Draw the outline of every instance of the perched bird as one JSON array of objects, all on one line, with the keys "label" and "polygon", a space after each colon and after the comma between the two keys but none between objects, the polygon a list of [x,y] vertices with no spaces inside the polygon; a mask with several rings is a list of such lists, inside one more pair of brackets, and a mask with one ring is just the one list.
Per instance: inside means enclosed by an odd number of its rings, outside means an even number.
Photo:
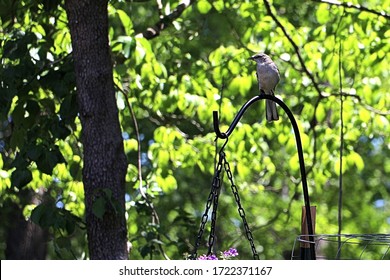
[{"label": "perched bird", "polygon": [[[279,71],[276,65],[269,56],[263,53],[259,53],[250,57],[249,59],[253,60],[257,63],[257,67],[256,72],[260,92],[267,94],[274,95],[274,90],[280,79]],[[278,120],[279,118],[276,107],[276,103],[271,100],[266,100],[266,117],[267,121],[271,121]]]}]

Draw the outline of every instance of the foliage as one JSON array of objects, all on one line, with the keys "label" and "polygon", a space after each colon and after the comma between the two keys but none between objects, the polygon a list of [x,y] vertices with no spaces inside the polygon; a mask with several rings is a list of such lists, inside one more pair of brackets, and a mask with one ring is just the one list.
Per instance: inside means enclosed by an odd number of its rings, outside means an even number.
[{"label": "foliage", "polygon": [[[129,163],[126,181],[126,207],[129,235],[132,247],[130,258],[163,258],[182,259],[191,251],[211,185],[216,150],[222,143],[216,142],[212,127],[212,110],[219,110],[224,131],[239,109],[251,96],[258,94],[254,66],[247,58],[255,52],[262,51],[270,54],[280,69],[281,79],[276,92],[294,112],[301,131],[312,204],[318,206],[316,232],[333,234],[338,232],[338,204],[340,177],[343,185],[343,233],[388,233],[390,212],[390,165],[389,154],[390,60],[389,1],[365,0],[366,10],[318,1],[215,1],[199,0],[187,8],[151,41],[139,35],[160,20],[159,15],[173,14],[180,1],[164,1],[161,11],[152,1],[110,1],[110,40],[124,144]],[[31,215],[32,205],[20,202],[20,190],[46,188],[54,199],[62,201],[58,210],[51,208],[53,217],[44,220],[46,206],[38,206],[31,217],[36,222],[68,231],[73,257],[85,258],[85,233],[79,221],[80,230],[69,232],[67,227],[73,219],[84,219],[84,198],[81,173],[82,164],[81,128],[79,124],[69,31],[62,1],[15,1],[2,0],[0,53],[2,64],[0,71],[0,204],[2,209],[8,199],[19,203],[25,208],[26,218]],[[282,259],[284,251],[290,251],[300,228],[301,207],[303,203],[296,149],[291,127],[280,111],[282,121],[266,124],[264,107],[262,103],[249,110],[230,138],[226,150],[236,184],[262,259]],[[235,247],[240,251],[240,258],[252,258],[229,185],[225,179],[219,204],[217,249]],[[107,200],[96,201],[94,212],[101,214],[110,197],[107,193]],[[3,241],[7,230],[3,224],[0,232]],[[343,136],[342,157],[340,158],[341,130]],[[382,16],[369,11],[384,11]],[[61,238],[53,232],[54,240]]]}]

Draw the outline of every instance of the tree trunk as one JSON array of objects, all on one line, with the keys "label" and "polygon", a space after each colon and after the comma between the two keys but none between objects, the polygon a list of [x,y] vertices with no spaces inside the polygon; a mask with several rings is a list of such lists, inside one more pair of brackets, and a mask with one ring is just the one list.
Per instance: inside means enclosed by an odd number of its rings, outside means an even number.
[{"label": "tree trunk", "polygon": [[38,205],[47,199],[47,195],[42,188],[36,193],[30,189],[25,188],[19,192],[19,196],[21,205],[20,205],[9,200],[5,202],[3,209],[9,212],[1,216],[2,223],[6,223],[7,233],[5,255],[6,259],[11,260],[42,260],[46,259],[47,251],[47,243],[49,240],[49,236],[48,231],[35,224],[28,220],[27,222],[23,214],[23,209],[25,205],[30,204]]},{"label": "tree trunk", "polygon": [[125,214],[125,175],[127,168],[127,164],[124,150],[115,97],[112,68],[108,38],[108,25],[107,0],[65,0],[65,7],[67,12],[71,36],[75,69],[79,108],[79,115],[82,126],[82,140],[84,155],[83,179],[85,195],[86,215],[87,230],[90,259],[128,259],[127,244],[127,234]]}]

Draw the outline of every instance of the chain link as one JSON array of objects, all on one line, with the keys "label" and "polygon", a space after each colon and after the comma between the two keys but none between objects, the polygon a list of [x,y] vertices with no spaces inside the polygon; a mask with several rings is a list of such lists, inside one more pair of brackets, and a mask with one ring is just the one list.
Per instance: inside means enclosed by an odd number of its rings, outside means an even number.
[{"label": "chain link", "polygon": [[220,176],[223,166],[223,159],[224,158],[220,157],[216,168],[214,177],[212,182],[212,186],[207,200],[205,210],[201,220],[200,228],[198,233],[197,238],[195,245],[194,251],[190,257],[190,259],[197,259],[197,251],[200,245],[201,240],[204,232],[205,226],[208,220],[208,214],[212,204],[213,204],[213,210],[211,220],[211,229],[208,244],[209,248],[208,250],[208,254],[211,253],[215,238],[215,229],[217,208],[218,204],[219,192],[221,184]]},{"label": "chain link", "polygon": [[254,239],[248,223],[246,219],[246,216],[244,208],[242,207],[240,198],[237,187],[234,182],[232,173],[230,167],[230,166],[224,155],[224,167],[227,174],[227,176],[231,184],[231,189],[235,199],[238,208],[238,212],[243,222],[245,233],[248,240],[250,244],[253,256],[253,259],[259,260],[259,256],[256,250],[254,243]]},{"label": "chain link", "polygon": [[197,259],[197,251],[200,245],[201,240],[204,232],[205,226],[208,220],[208,213],[213,203],[213,208],[211,218],[211,228],[208,243],[208,255],[211,255],[215,240],[215,229],[216,225],[217,213],[218,202],[221,184],[220,174],[224,166],[224,168],[231,185],[231,189],[235,199],[238,208],[238,212],[242,220],[246,236],[250,244],[253,256],[253,259],[259,259],[259,256],[256,250],[254,243],[254,239],[248,223],[246,219],[245,211],[241,204],[241,202],[237,187],[234,182],[232,173],[229,164],[223,151],[224,145],[219,154],[219,159],[218,163],[216,167],[215,175],[213,179],[212,186],[207,200],[206,207],[205,211],[202,217],[199,231],[197,237],[193,254],[190,257],[190,259]]}]

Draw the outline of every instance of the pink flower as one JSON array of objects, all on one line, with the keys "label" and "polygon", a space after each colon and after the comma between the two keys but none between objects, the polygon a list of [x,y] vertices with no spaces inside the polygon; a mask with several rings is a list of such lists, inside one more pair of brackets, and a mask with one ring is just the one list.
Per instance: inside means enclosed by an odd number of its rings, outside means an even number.
[{"label": "pink flower", "polygon": [[233,257],[238,256],[238,253],[237,249],[233,248],[231,248],[227,251],[224,251],[223,254],[224,257]]},{"label": "pink flower", "polygon": [[205,254],[200,256],[196,259],[201,260],[218,260],[218,259],[214,254],[210,255],[205,255]]},{"label": "pink flower", "polygon": [[[224,260],[228,260],[235,257],[239,255],[237,249],[234,248],[230,248],[230,249],[226,251],[220,252],[220,259]],[[208,255],[204,254],[197,258],[197,260],[218,260],[218,258],[216,255],[212,254]]]}]

